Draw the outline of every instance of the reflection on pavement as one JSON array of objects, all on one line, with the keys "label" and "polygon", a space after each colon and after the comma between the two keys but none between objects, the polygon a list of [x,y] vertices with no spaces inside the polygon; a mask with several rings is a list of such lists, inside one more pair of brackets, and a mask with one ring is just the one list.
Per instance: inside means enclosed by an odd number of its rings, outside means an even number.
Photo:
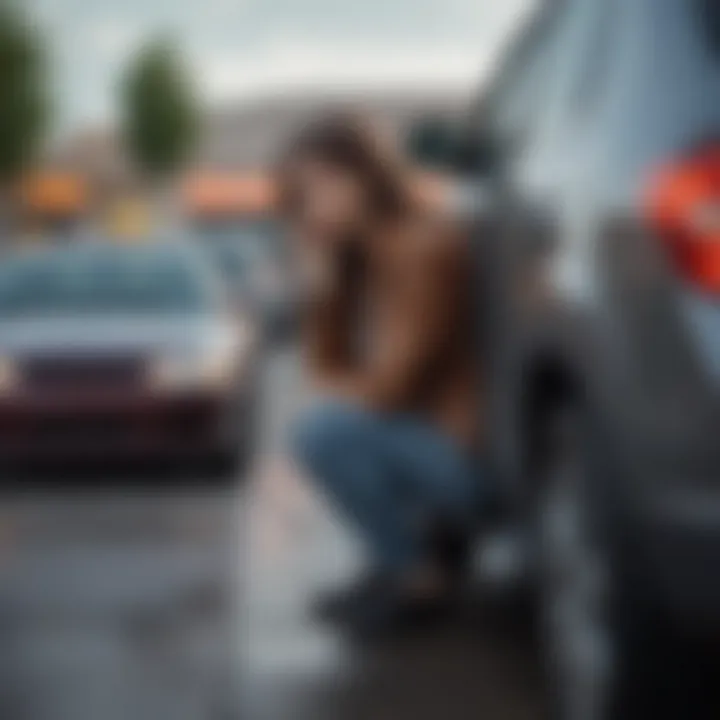
[{"label": "reflection on pavement", "polygon": [[247,500],[247,580],[245,584],[242,695],[246,719],[259,720],[353,720],[357,718],[459,720],[481,717],[535,720],[540,717],[537,677],[531,655],[528,629],[471,597],[454,620],[422,637],[408,638],[361,648],[345,642],[340,634],[312,623],[306,610],[315,592],[352,576],[360,564],[358,548],[342,529],[331,520],[322,504],[311,496],[288,461],[276,460],[266,466]]},{"label": "reflection on pavement", "polygon": [[462,720],[479,717],[528,720],[539,718],[537,679],[528,630],[473,597],[454,621],[425,636],[368,647],[351,646],[340,634],[309,622],[306,609],[314,593],[356,573],[360,560],[357,546],[311,494],[281,451],[285,425],[303,398],[296,360],[290,353],[269,362],[262,447],[257,471],[243,491],[82,492],[4,499],[0,504],[0,703],[1,720],[197,720],[237,716],[246,720]]},{"label": "reflection on pavement", "polygon": [[201,718],[218,703],[224,702],[223,673],[232,668],[230,648],[237,645],[236,619],[240,504],[226,493],[175,493],[148,495],[91,494],[5,499],[0,520],[3,529],[0,556],[0,689],[0,717],[46,720]]}]

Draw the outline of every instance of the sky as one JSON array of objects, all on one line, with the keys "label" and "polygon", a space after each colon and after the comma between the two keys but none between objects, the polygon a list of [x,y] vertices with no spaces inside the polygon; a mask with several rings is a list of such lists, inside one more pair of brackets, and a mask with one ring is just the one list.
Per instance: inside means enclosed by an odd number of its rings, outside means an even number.
[{"label": "sky", "polygon": [[129,57],[147,38],[158,33],[170,33],[181,44],[204,99],[215,104],[309,87],[474,87],[486,73],[503,42],[535,0],[23,0],[49,39],[60,126],[67,129],[107,121],[113,117],[118,75]]}]

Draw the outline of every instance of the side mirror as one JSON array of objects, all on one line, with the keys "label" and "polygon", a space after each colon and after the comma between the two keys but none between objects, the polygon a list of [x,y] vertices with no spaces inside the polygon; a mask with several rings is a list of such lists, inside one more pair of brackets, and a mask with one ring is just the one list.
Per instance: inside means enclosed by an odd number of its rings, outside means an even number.
[{"label": "side mirror", "polygon": [[409,157],[422,167],[434,170],[446,171],[475,177],[490,174],[494,165],[494,145],[487,133],[467,128],[461,123],[450,121],[444,118],[426,117],[417,121],[409,130],[406,148]]},{"label": "side mirror", "polygon": [[425,117],[420,119],[411,126],[407,138],[407,153],[409,157],[423,167],[434,170],[448,170],[452,164],[456,153],[458,139],[452,125],[445,118]]},{"label": "side mirror", "polygon": [[462,174],[483,177],[491,174],[496,166],[496,147],[488,133],[476,130],[472,133],[466,132],[458,142],[455,160],[456,170]]}]

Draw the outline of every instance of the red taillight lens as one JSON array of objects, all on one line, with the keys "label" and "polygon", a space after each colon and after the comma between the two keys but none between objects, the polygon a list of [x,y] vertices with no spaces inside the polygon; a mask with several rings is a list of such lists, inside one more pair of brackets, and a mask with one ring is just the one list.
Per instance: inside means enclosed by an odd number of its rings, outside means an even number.
[{"label": "red taillight lens", "polygon": [[720,293],[720,146],[714,146],[698,153],[687,159],[661,169],[652,182],[648,196],[648,208],[652,222],[667,246],[675,266],[683,278],[709,292]]}]

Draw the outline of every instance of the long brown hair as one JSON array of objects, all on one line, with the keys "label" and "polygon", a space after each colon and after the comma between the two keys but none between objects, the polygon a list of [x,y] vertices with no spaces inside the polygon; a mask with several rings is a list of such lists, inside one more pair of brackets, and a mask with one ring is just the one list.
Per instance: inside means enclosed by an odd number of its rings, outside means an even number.
[{"label": "long brown hair", "polygon": [[[303,193],[294,169],[304,161],[320,161],[356,176],[367,194],[373,219],[385,223],[392,223],[401,219],[409,207],[409,196],[400,166],[390,151],[384,148],[368,126],[356,117],[345,113],[333,113],[325,116],[305,126],[291,141],[282,156],[278,171],[279,208],[281,216],[291,220]],[[358,332],[364,310],[363,296],[367,288],[368,260],[366,249],[357,243],[349,243],[333,251],[332,261],[337,282],[330,297],[306,307],[306,328],[311,357],[318,368],[354,362],[357,357],[359,337]]]},{"label": "long brown hair", "polygon": [[298,190],[292,170],[295,164],[307,159],[324,162],[355,175],[365,188],[371,204],[370,210],[380,219],[393,220],[401,216],[410,207],[410,194],[407,188],[400,163],[390,150],[384,147],[367,123],[356,116],[341,112],[335,112],[324,116],[308,124],[291,140],[282,156],[278,171],[279,204],[281,215],[291,216],[296,206]]}]

